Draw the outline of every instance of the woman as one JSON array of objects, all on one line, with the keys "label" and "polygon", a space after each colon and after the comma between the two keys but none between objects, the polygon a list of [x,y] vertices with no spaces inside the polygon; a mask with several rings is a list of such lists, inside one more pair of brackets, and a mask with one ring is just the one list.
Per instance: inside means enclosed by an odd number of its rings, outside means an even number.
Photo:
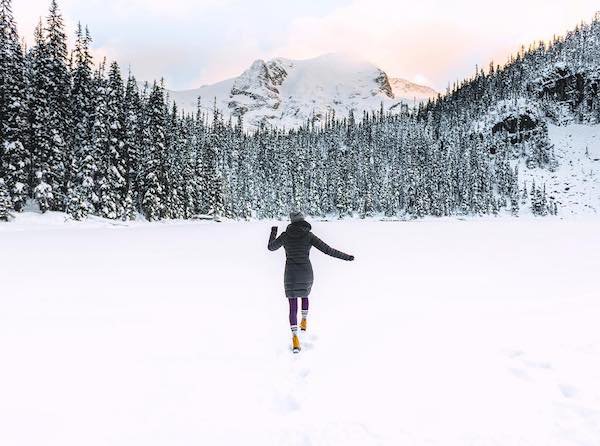
[{"label": "woman", "polygon": [[290,222],[285,232],[276,238],[277,226],[272,227],[268,245],[269,251],[274,251],[283,246],[286,253],[286,262],[284,279],[285,293],[289,303],[289,318],[292,334],[292,346],[294,353],[298,353],[300,349],[300,343],[297,334],[298,327],[297,320],[298,298],[302,298],[302,319],[300,325],[301,331],[306,331],[309,302],[308,298],[313,284],[313,274],[312,267],[309,257],[310,250],[312,246],[330,256],[349,261],[354,261],[354,256],[335,250],[311,233],[311,225],[305,221],[302,213],[298,211],[290,212]]}]

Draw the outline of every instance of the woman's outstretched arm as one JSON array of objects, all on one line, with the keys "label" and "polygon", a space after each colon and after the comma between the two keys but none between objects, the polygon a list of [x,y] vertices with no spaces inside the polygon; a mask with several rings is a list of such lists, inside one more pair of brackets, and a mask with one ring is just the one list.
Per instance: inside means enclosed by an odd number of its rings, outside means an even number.
[{"label": "woman's outstretched arm", "polygon": [[280,235],[280,236],[276,238],[277,231],[277,227],[275,226],[271,228],[271,231],[268,244],[268,248],[270,251],[274,251],[280,248],[283,244],[284,236],[285,236],[285,232]]},{"label": "woman's outstretched arm", "polygon": [[322,252],[330,256],[344,260],[350,261],[354,260],[354,256],[345,253],[337,250],[331,247],[324,242],[315,235],[311,233],[311,244],[316,248]]}]

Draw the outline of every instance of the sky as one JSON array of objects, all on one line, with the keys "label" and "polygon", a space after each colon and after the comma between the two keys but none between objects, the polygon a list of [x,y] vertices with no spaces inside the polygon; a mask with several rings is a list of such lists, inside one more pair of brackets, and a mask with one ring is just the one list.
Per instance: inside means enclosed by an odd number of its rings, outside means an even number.
[{"label": "sky", "polygon": [[[597,0],[507,0],[493,2],[475,0],[194,0],[58,0],[71,41],[78,21],[89,27],[93,38],[93,52],[96,59],[115,60],[124,68],[130,67],[139,80],[165,79],[167,86],[173,90],[189,89],[239,75],[255,60],[276,58],[305,59],[328,53],[341,52],[372,62],[392,76],[431,86],[443,92],[449,84],[473,74],[477,65],[487,67],[490,61],[501,64],[522,45],[541,40],[548,40],[573,28],[582,21],[590,21],[600,5]],[[31,44],[35,23],[46,16],[50,0],[13,0],[13,8],[20,35]]]}]

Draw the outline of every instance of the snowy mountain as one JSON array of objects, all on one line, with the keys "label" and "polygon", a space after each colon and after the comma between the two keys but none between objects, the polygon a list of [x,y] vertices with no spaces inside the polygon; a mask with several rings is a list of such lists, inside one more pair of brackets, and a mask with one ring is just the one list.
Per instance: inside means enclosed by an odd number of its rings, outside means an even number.
[{"label": "snowy mountain", "polygon": [[188,91],[171,91],[170,96],[183,109],[190,112],[196,110],[198,97],[206,110],[212,110],[215,98],[218,109],[233,117],[242,116],[246,126],[254,127],[263,123],[276,126],[297,127],[313,117],[317,120],[323,119],[326,114],[334,112],[339,117],[345,117],[353,109],[362,114],[362,110],[378,110],[383,102],[385,110],[394,109],[403,103],[412,104],[438,95],[434,90],[402,79],[390,78],[384,71],[372,64],[339,54],[329,54],[306,60],[294,60],[278,58],[269,61],[257,60],[238,77]]},{"label": "snowy mountain", "polygon": [[404,101],[408,102],[410,104],[416,102],[425,102],[429,99],[435,98],[438,94],[438,92],[428,86],[416,84],[401,78],[389,78],[390,85],[395,98],[399,98]]}]

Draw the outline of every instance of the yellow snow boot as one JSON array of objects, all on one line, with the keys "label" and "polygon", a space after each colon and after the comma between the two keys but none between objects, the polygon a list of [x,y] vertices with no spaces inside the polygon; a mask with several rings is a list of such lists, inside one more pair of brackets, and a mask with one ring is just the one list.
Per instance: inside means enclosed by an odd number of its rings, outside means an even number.
[{"label": "yellow snow boot", "polygon": [[294,353],[298,353],[301,349],[300,342],[298,337],[297,334],[293,334],[292,341],[292,345],[293,351]]},{"label": "yellow snow boot", "polygon": [[303,318],[300,323],[300,327],[301,331],[306,331],[307,329],[307,319],[305,318]]}]

